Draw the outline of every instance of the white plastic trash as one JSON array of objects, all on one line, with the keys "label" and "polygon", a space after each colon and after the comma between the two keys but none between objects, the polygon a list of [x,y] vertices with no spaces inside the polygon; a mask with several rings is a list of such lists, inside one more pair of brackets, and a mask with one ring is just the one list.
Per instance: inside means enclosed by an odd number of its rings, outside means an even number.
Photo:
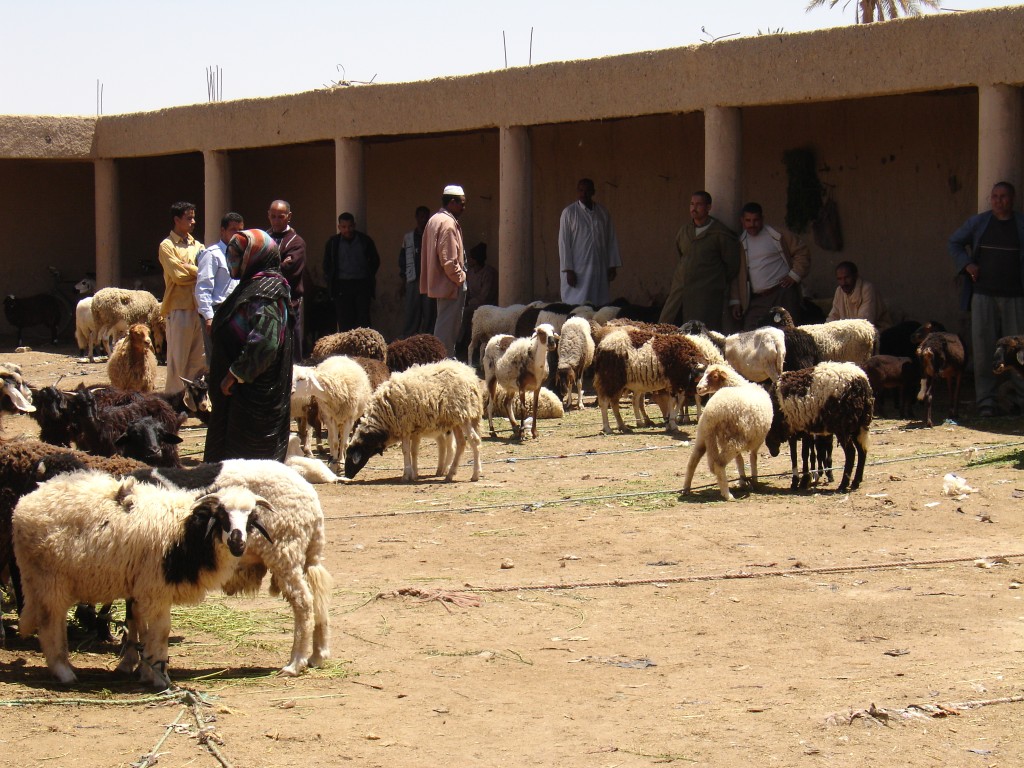
[{"label": "white plastic trash", "polygon": [[978,489],[970,486],[964,478],[952,473],[944,475],[943,482],[943,494],[949,496],[956,496],[961,494],[977,492]]}]

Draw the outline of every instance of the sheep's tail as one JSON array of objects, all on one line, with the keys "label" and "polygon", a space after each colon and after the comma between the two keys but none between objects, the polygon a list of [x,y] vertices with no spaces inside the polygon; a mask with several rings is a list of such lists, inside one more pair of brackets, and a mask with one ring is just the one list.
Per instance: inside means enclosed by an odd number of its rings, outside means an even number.
[{"label": "sheep's tail", "polygon": [[313,655],[309,662],[329,657],[330,631],[330,623],[329,614],[331,590],[333,583],[333,579],[325,566],[317,564],[309,567],[306,572],[306,578],[311,590],[313,598],[314,631],[313,644]]}]

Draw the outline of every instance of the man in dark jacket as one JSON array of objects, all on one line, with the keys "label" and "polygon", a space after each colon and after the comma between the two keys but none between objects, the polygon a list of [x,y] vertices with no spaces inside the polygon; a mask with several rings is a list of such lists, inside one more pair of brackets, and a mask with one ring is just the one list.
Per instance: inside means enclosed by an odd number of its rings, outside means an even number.
[{"label": "man in dark jacket", "polygon": [[290,203],[284,200],[276,200],[271,203],[268,213],[269,226],[268,233],[278,246],[281,257],[280,271],[289,283],[290,294],[289,307],[289,323],[293,339],[292,349],[294,362],[301,362],[303,356],[304,294],[306,243],[291,226],[292,210]]},{"label": "man in dark jacket", "polygon": [[338,234],[330,238],[325,245],[323,269],[329,292],[334,303],[339,332],[359,327],[371,327],[370,304],[375,295],[375,277],[380,264],[380,258],[373,240],[364,233],[356,230],[354,215],[344,211],[338,218]]}]

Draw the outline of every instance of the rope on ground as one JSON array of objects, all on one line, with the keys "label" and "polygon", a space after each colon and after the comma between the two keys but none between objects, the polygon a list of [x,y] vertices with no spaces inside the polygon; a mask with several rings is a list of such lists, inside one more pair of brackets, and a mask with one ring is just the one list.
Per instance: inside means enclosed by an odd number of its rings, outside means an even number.
[{"label": "rope on ground", "polygon": [[182,706],[175,720],[167,726],[164,733],[161,737],[149,752],[143,755],[139,762],[132,764],[133,768],[146,768],[156,764],[159,760],[160,755],[158,751],[169,736],[175,729],[187,710],[186,706]]},{"label": "rope on ground", "polygon": [[976,700],[963,702],[911,704],[904,708],[879,708],[872,704],[867,709],[851,710],[829,714],[825,719],[827,725],[849,725],[860,719],[886,726],[894,719],[908,719],[917,718],[936,719],[959,715],[961,710],[969,710],[991,705],[1024,702],[1024,695],[1016,695],[984,700]]},{"label": "rope on ground", "polygon": [[[335,516],[325,516],[325,520],[342,520],[405,516],[442,513],[472,514],[497,509],[520,507],[526,510],[536,510],[544,507],[628,498],[640,498],[681,493],[681,489],[661,489],[655,490],[591,496],[571,497],[542,501],[525,502],[519,501],[500,502],[461,508],[451,507],[385,511]],[[866,462],[865,467],[884,465],[964,454],[972,454],[1024,445],[1024,440],[1010,443],[1001,443],[988,446],[975,446],[947,451]],[[760,474],[758,479],[791,477],[790,470],[772,474]],[[709,482],[704,484],[690,487],[692,492],[718,487],[717,482]],[[729,483],[737,482],[738,477],[729,477]]]},{"label": "rope on ground", "polygon": [[850,573],[873,570],[882,570],[983,561],[1005,561],[1024,558],[1024,552],[1004,555],[959,557],[924,560],[908,560],[885,563],[831,566],[814,568],[800,568],[759,571],[740,571],[701,575],[639,579],[618,579],[603,581],[525,585],[479,586],[465,584],[465,590],[475,593],[497,593],[502,592],[564,590],[591,588],[693,583],[700,582],[799,576],[817,574]]},{"label": "rope on ground", "polygon": [[38,705],[88,705],[111,706],[132,706],[173,701],[181,697],[179,691],[169,691],[164,693],[128,699],[94,698],[46,698],[38,697],[0,701],[0,706],[12,707]]}]

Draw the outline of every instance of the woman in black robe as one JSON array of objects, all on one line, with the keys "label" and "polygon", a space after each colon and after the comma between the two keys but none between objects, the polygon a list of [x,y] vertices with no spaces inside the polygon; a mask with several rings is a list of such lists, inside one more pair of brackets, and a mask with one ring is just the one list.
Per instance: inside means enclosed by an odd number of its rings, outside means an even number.
[{"label": "woman in black robe", "polygon": [[234,235],[228,245],[227,261],[231,276],[241,281],[216,311],[211,328],[210,392],[212,412],[208,427],[204,458],[208,462],[234,458],[284,460],[290,428],[290,401],[292,370],[292,338],[288,328],[289,284],[280,271],[280,252],[275,242],[263,230],[245,230]]}]

